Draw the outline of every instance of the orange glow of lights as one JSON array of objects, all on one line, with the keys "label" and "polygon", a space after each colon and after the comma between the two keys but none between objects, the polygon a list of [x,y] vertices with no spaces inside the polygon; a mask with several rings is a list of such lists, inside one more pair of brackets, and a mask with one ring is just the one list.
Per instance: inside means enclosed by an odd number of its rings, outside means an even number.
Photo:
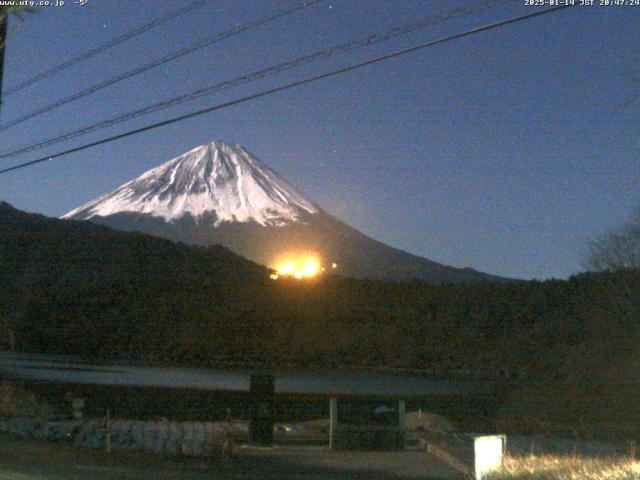
[{"label": "orange glow of lights", "polygon": [[304,256],[292,259],[288,258],[282,261],[275,267],[276,273],[272,273],[270,277],[275,280],[282,277],[292,277],[299,280],[312,278],[318,276],[324,271],[319,260],[313,256]]}]

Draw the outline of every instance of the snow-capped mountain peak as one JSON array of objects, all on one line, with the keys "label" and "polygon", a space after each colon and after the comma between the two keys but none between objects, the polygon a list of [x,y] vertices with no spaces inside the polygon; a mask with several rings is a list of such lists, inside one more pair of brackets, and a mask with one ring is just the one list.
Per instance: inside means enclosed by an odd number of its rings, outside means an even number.
[{"label": "snow-capped mountain peak", "polygon": [[241,146],[215,141],[209,144],[200,146],[145,173],[115,190],[69,212],[63,218],[84,220],[99,216],[104,217],[120,213],[140,213],[162,218],[169,223],[189,214],[197,222],[205,215],[213,217],[216,226],[224,222],[255,222],[264,226],[279,226],[299,221],[303,215],[316,213],[320,210],[311,202],[307,200],[276,173]]}]

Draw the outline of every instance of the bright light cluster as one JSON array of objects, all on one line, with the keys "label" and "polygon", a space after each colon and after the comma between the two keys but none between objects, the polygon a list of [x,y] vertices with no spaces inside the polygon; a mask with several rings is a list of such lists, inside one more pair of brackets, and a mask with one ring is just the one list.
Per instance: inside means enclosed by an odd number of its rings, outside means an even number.
[{"label": "bright light cluster", "polygon": [[[271,279],[276,280],[282,277],[291,277],[299,280],[312,278],[316,277],[325,271],[325,269],[321,264],[320,260],[316,257],[302,256],[303,257],[291,258],[287,258],[279,262],[275,268],[276,272],[270,275]],[[331,268],[336,269],[338,264],[332,263]]]}]

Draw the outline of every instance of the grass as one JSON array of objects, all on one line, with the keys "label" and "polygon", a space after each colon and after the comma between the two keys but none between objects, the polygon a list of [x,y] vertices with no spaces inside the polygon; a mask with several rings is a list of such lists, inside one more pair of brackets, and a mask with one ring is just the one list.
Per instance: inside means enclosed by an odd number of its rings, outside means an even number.
[{"label": "grass", "polygon": [[508,456],[504,458],[503,465],[501,469],[485,477],[486,480],[616,480],[625,480],[640,479],[640,461],[623,458],[588,458],[547,455],[529,455],[525,456]]}]

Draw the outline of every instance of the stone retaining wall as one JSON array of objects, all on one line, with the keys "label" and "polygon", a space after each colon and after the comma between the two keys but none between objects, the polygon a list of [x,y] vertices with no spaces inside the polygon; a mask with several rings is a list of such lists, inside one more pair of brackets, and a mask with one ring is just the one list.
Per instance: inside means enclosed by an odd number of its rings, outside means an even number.
[{"label": "stone retaining wall", "polygon": [[[152,421],[120,420],[112,420],[110,429],[112,450],[137,450],[156,454],[183,455],[198,457],[208,457],[214,455],[226,455],[231,453],[233,438],[248,435],[248,424],[244,422],[173,422],[164,420]],[[72,420],[66,421],[40,421],[28,418],[17,418],[6,420],[0,420],[0,432],[7,432],[38,439],[74,441],[76,445],[95,449],[104,448],[106,431],[102,419],[83,421]]]}]

